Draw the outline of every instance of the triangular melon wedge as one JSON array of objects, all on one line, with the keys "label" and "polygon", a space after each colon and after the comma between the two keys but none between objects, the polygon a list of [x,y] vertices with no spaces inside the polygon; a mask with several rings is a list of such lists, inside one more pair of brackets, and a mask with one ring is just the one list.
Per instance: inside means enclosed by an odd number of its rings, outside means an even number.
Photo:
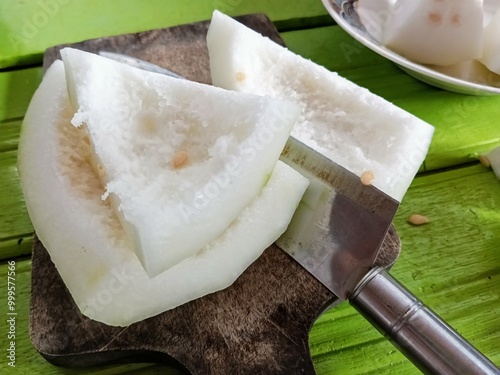
[{"label": "triangular melon wedge", "polygon": [[495,14],[484,29],[484,36],[482,42],[482,48],[483,54],[479,60],[490,70],[495,73],[500,75],[500,37],[499,39],[500,31],[500,4],[499,4]]},{"label": "triangular melon wedge", "polygon": [[223,88],[296,101],[305,106],[305,112],[291,134],[301,141],[359,176],[369,177],[364,179],[400,201],[422,163],[428,150],[434,128],[430,125],[361,87],[275,43],[220,12],[214,11],[207,38],[213,84]]},{"label": "triangular melon wedge", "polygon": [[[30,103],[22,128],[19,150],[19,171],[27,207],[38,236],[46,248],[76,303],[85,315],[110,325],[125,326],[228,286],[272,243],[284,232],[309,182],[297,172],[280,162],[273,166],[266,185],[221,235],[197,253],[153,278],[148,276],[133,251],[110,203],[101,199],[102,185],[91,164],[91,151],[82,129],[70,125],[74,112],[68,97],[63,63],[57,60],[49,69]],[[197,236],[194,231],[189,238]]]},{"label": "triangular melon wedge", "polygon": [[356,10],[364,27],[377,41],[394,51],[417,63],[428,64],[447,67],[477,58],[482,55],[483,26],[483,0],[416,0],[412,1],[402,0],[358,0]]},{"label": "triangular melon wedge", "polygon": [[117,212],[137,254],[147,273],[152,277],[169,268],[195,253],[208,242],[219,236],[261,190],[272,172],[291,130],[301,111],[301,107],[291,102],[235,93],[217,88],[142,70],[82,51],[67,48],[61,51],[69,86],[69,94],[77,112],[72,121],[73,125],[86,128],[96,157],[96,164],[106,186],[104,198],[109,197]]}]

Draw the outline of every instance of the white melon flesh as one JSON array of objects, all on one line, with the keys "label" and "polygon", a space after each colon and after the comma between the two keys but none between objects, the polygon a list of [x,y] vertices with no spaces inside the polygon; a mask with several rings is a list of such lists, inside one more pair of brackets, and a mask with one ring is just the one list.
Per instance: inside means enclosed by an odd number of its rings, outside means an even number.
[{"label": "white melon flesh", "polygon": [[483,26],[486,28],[492,19],[500,9],[500,0],[484,0],[483,3]]},{"label": "white melon flesh", "polygon": [[394,15],[390,19],[385,28],[384,35],[384,44],[392,50],[418,63],[447,66],[480,57],[482,53],[483,15],[483,0],[399,0],[394,6],[393,11]]},{"label": "white melon flesh", "polygon": [[484,30],[483,49],[483,56],[479,59],[488,69],[497,74],[500,74],[500,9],[499,9]]},{"label": "white melon flesh", "polygon": [[305,106],[305,112],[290,134],[298,139],[359,176],[367,172],[373,174],[375,186],[398,200],[402,198],[424,159],[428,149],[434,128],[428,124],[381,98],[313,62],[295,54],[216,10],[213,16],[207,37],[210,57],[212,80],[215,85],[229,89],[297,101]]},{"label": "white melon flesh", "polygon": [[449,76],[476,83],[500,87],[500,76],[491,72],[486,66],[477,60],[469,60],[461,63],[448,66],[428,65],[433,69],[438,72],[445,74]]},{"label": "white melon flesh", "polygon": [[[101,199],[102,185],[91,164],[91,148],[85,141],[85,133],[71,124],[74,112],[68,98],[63,63],[57,60],[48,70],[28,109],[23,125],[19,149],[19,171],[27,207],[38,236],[46,248],[76,303],[84,315],[110,325],[125,326],[157,314],[204,295],[227,287],[271,244],[284,232],[309,182],[302,175],[280,162],[276,164],[266,185],[223,233],[195,254],[152,279],[148,276],[133,251],[110,203]],[[197,236],[194,231],[189,238]]]},{"label": "white melon flesh", "polygon": [[205,244],[220,235],[259,192],[267,181],[302,108],[295,104],[284,100],[271,100],[251,95],[243,95],[202,84],[145,71],[92,54],[68,48],[61,51],[69,85],[71,101],[78,111],[71,122],[76,126],[82,126],[87,129],[106,188],[104,199],[109,195],[137,254],[148,274],[153,277],[195,253]]}]

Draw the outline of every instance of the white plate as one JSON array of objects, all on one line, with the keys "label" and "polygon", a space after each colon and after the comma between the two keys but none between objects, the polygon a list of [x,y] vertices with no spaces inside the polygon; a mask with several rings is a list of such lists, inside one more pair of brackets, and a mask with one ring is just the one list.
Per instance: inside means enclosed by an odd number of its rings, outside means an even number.
[{"label": "white plate", "polygon": [[[359,42],[375,52],[397,64],[403,70],[414,77],[422,81],[432,85],[446,90],[463,94],[476,95],[495,95],[500,94],[500,76],[490,71],[478,62],[474,62],[475,67],[473,79],[465,79],[454,75],[453,69],[444,69],[440,67],[432,67],[415,63],[396,53],[386,48],[379,43],[369,34],[361,23],[353,5],[357,0],[322,0],[325,7],[338,25]],[[489,19],[494,11],[498,6],[499,0],[484,0],[485,15],[485,19]]]}]

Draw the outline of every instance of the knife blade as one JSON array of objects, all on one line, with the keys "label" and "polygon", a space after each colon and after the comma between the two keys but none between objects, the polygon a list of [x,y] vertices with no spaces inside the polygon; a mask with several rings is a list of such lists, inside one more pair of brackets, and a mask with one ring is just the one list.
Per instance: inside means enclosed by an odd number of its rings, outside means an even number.
[{"label": "knife blade", "polygon": [[425,374],[454,374],[487,375],[500,374],[500,370],[489,360],[384,270],[373,266],[383,240],[397,210],[399,203],[373,186],[363,184],[359,177],[290,136],[280,159],[307,177],[311,182],[287,230],[275,243],[286,252],[336,295],[341,300],[346,300],[369,321]]},{"label": "knife blade", "polygon": [[[500,369],[391,276],[382,268],[373,266],[381,245],[399,205],[397,201],[370,185],[364,185],[359,177],[294,138],[290,136],[281,155],[280,159],[310,179],[310,184],[287,230],[277,241],[278,246],[286,252],[328,288],[341,300],[346,300],[411,361],[425,374],[500,375]],[[143,69],[180,78],[184,77],[145,61],[126,55],[101,51],[100,55]]]},{"label": "knife blade", "polygon": [[281,155],[281,160],[308,178],[311,182],[287,230],[275,243],[292,257],[342,300],[347,299],[357,285],[374,264],[385,236],[399,206],[398,202],[372,185],[364,185],[359,177],[296,139],[290,136]]}]

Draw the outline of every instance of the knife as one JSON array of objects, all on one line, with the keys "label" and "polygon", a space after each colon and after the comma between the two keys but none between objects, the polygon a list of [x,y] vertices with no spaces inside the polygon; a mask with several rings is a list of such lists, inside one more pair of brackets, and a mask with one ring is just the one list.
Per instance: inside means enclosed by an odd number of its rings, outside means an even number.
[{"label": "knife", "polygon": [[372,267],[386,233],[400,204],[373,186],[362,185],[360,178],[297,140],[290,137],[280,159],[310,179],[311,183],[287,230],[277,241],[277,245],[291,256],[337,296],[341,300],[346,300],[424,373],[431,374],[449,374],[491,375],[500,373],[497,367],[391,276],[382,267]]},{"label": "knife", "polygon": [[[275,243],[336,295],[340,301],[346,300],[423,372],[430,374],[452,374],[491,375],[500,373],[497,367],[399,283],[383,268],[373,266],[384,238],[398,209],[399,203],[373,186],[363,184],[359,177],[290,136],[281,155],[280,159],[309,179],[310,184],[286,232]],[[178,74],[140,59],[118,53],[99,51],[102,56],[143,69],[181,78]]]}]

